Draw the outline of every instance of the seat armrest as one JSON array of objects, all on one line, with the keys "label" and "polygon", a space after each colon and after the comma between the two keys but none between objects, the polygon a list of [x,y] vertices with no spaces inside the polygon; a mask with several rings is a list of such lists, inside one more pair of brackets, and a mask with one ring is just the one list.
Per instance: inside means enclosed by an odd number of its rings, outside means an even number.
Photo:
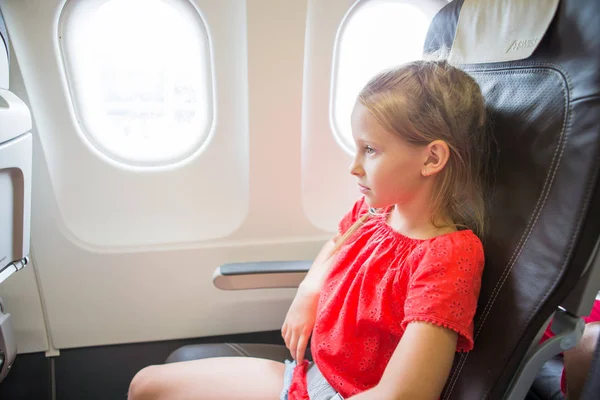
[{"label": "seat armrest", "polygon": [[306,261],[276,261],[254,262],[235,263],[225,264],[217,268],[213,275],[213,285],[219,289],[226,290],[260,289],[265,288],[297,288],[304,278],[313,261],[304,260]]}]

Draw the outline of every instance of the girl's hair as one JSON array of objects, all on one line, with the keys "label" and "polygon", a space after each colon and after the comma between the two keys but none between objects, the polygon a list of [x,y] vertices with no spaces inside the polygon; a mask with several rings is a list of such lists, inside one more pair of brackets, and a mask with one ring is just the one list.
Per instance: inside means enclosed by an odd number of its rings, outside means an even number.
[{"label": "girl's hair", "polygon": [[[358,95],[358,101],[366,108],[382,127],[411,144],[423,147],[436,140],[444,140],[451,151],[445,168],[439,172],[433,194],[433,205],[432,223],[436,226],[442,216],[450,217],[455,226],[471,229],[480,236],[485,232],[485,208],[483,190],[484,168],[488,145],[484,134],[485,116],[485,101],[478,84],[470,75],[445,61],[413,61],[396,68],[382,72],[370,80]],[[335,250],[369,218],[371,211],[358,220],[336,243]]]}]

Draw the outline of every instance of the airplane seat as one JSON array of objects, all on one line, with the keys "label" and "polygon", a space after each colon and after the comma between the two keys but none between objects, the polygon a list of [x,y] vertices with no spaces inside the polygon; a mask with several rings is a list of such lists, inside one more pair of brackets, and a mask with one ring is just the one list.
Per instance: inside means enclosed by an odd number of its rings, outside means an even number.
[{"label": "airplane seat", "polygon": [[[443,393],[442,399],[524,399],[542,365],[554,356],[577,344],[583,332],[583,316],[588,315],[600,286],[600,258],[599,254],[600,222],[600,62],[600,3],[596,0],[514,0],[499,2],[492,0],[455,0],[440,10],[431,23],[424,48],[427,57],[446,48],[448,60],[460,66],[478,81],[486,99],[489,118],[488,132],[493,138],[490,162],[488,231],[484,239],[486,263],[475,322],[475,347],[472,352],[457,354]],[[223,345],[219,349],[213,345],[188,346],[177,350],[166,361],[173,362],[219,355],[257,355],[242,345]],[[540,339],[551,317],[555,337],[539,345]],[[290,355],[283,349],[266,356],[281,361]]]},{"label": "airplane seat", "polygon": [[[31,132],[31,116],[28,108],[19,98],[9,91],[9,48],[7,31],[1,14],[0,15],[0,284],[7,280],[11,275],[21,269],[28,263],[29,249],[32,143]],[[6,377],[17,355],[17,344],[12,325],[12,319],[0,298],[0,383]]]}]

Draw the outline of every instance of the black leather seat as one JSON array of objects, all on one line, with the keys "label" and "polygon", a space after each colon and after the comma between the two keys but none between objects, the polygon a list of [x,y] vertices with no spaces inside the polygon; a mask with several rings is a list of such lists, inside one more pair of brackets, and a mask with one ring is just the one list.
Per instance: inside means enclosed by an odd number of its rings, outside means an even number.
[{"label": "black leather seat", "polygon": [[[540,348],[536,353],[532,348],[549,318],[562,305],[567,311],[559,317],[587,315],[591,307],[589,292],[597,293],[600,287],[596,274],[600,269],[600,262],[595,258],[600,232],[600,193],[599,189],[600,159],[600,2],[596,0],[562,0],[545,34],[530,57],[511,61],[462,64],[463,68],[479,82],[486,98],[495,144],[490,162],[495,168],[489,183],[491,188],[489,233],[484,240],[486,264],[475,326],[475,350],[467,354],[458,354],[443,394],[442,399],[504,399],[509,387],[532,383],[534,377],[529,372],[539,361]],[[463,0],[455,0],[440,11],[431,24],[425,45],[426,54],[453,46]],[[169,357],[170,361],[236,353],[282,360],[289,357],[285,349],[255,346],[231,346],[218,348],[213,345],[203,345],[196,348],[181,349]],[[571,333],[582,328],[574,323]],[[512,394],[507,398],[519,398],[519,394]],[[482,26],[493,21],[479,21]]]},{"label": "black leather seat", "polygon": [[[225,343],[211,343],[213,344],[192,345],[184,346],[176,350],[170,354],[166,361],[168,363],[190,360],[218,357],[251,357],[268,359],[282,362],[286,359],[290,359],[290,352],[285,346],[270,344],[261,344],[249,343],[245,344]],[[307,349],[305,357],[311,361],[310,349]]]}]

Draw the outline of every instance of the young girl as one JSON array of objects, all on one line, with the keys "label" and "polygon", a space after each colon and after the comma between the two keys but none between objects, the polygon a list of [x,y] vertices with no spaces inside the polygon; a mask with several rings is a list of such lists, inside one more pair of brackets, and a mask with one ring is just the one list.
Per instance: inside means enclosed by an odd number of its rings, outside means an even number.
[{"label": "young girl", "polygon": [[[473,347],[473,324],[484,262],[483,246],[476,235],[483,233],[484,219],[481,170],[483,163],[485,105],[479,86],[468,74],[442,61],[416,61],[377,75],[361,91],[351,117],[352,130],[357,150],[349,171],[355,176],[362,196],[340,222],[338,235],[324,246],[299,289],[283,324],[282,335],[294,361],[285,363],[251,358],[217,358],[148,367],[137,374],[131,385],[128,399],[260,399],[317,400],[344,399],[435,399],[439,397],[449,374],[456,351],[470,351]],[[303,359],[310,334],[313,364]]]}]

